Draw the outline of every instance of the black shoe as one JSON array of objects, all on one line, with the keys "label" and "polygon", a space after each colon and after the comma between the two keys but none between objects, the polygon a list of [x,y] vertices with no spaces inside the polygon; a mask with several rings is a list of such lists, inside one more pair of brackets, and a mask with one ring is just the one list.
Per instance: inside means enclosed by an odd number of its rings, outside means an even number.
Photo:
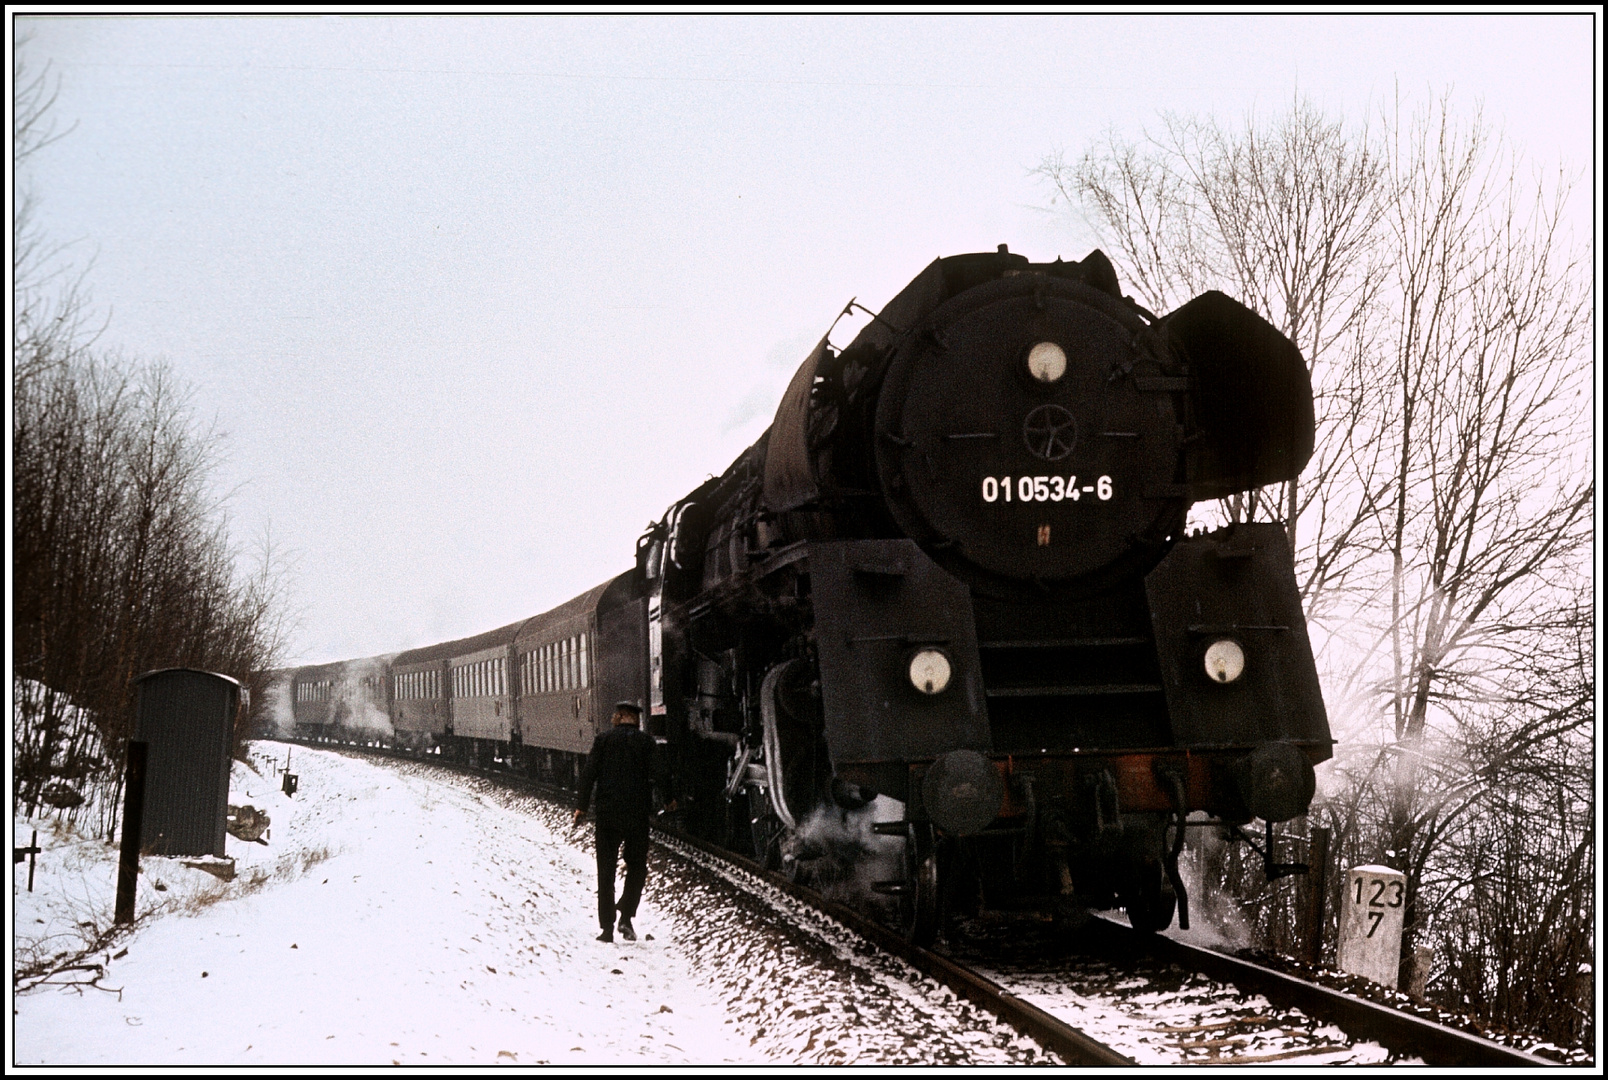
[{"label": "black shoe", "polygon": [[[604,928],[595,940],[606,943],[613,943],[613,930],[610,928]],[[634,935],[632,935],[632,940],[634,940]]]},{"label": "black shoe", "polygon": [[630,919],[622,915],[619,920],[618,928],[620,935],[627,941],[636,941],[637,937]]}]

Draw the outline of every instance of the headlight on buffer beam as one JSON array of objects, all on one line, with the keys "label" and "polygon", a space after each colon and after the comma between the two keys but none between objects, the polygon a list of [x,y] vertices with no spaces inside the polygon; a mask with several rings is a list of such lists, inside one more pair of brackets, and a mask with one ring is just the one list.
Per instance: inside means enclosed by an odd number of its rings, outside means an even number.
[{"label": "headlight on buffer beam", "polygon": [[1213,681],[1226,684],[1236,680],[1243,674],[1245,659],[1241,646],[1235,641],[1228,639],[1221,639],[1212,643],[1205,652],[1204,662],[1206,673]]},{"label": "headlight on buffer beam", "polygon": [[952,673],[950,661],[943,651],[932,648],[925,648],[916,652],[910,661],[908,671],[909,678],[914,687],[925,694],[934,695],[943,692],[949,683]]}]

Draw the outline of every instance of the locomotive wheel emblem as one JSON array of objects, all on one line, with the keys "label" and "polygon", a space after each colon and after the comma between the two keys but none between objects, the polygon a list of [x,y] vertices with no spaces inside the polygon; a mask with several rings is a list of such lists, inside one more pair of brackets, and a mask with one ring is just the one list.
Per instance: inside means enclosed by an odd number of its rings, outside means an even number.
[{"label": "locomotive wheel emblem", "polygon": [[1072,451],[1076,438],[1076,425],[1074,417],[1067,409],[1055,404],[1045,404],[1034,408],[1026,417],[1023,428],[1024,439],[1030,452],[1043,460],[1052,461],[1066,457]]}]

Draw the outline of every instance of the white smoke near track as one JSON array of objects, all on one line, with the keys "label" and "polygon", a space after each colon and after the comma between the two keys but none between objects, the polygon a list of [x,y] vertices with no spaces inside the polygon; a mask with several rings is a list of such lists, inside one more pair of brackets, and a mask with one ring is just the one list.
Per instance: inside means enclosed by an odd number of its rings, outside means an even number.
[{"label": "white smoke near track", "polygon": [[875,911],[890,904],[888,897],[875,891],[876,882],[899,880],[904,873],[903,842],[899,837],[884,836],[872,831],[874,823],[905,820],[904,804],[880,795],[860,810],[847,810],[832,804],[822,805],[813,810],[783,844],[783,860],[795,860],[806,868],[819,891],[830,899],[861,909]]},{"label": "white smoke near track", "polygon": [[1187,891],[1191,926],[1187,932],[1178,929],[1176,918],[1168,935],[1200,947],[1228,951],[1253,947],[1256,937],[1232,898],[1224,891],[1221,879],[1210,869],[1222,867],[1225,848],[1231,843],[1216,829],[1192,829],[1179,861],[1179,870]]},{"label": "white smoke near track", "polygon": [[272,728],[271,734],[278,737],[290,737],[294,731],[293,696],[292,692],[293,676],[288,673],[269,682],[263,693],[263,705],[261,714]]},{"label": "white smoke near track", "polygon": [[386,681],[389,677],[390,664],[396,653],[349,662],[345,667],[334,688],[336,706],[334,715],[339,726],[356,733],[387,737],[395,735],[391,719],[384,706]]}]

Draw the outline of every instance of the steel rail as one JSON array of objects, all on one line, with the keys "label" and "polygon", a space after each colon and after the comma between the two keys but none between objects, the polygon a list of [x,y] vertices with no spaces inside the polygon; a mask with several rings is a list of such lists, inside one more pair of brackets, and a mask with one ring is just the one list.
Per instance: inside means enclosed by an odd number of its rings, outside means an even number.
[{"label": "steel rail", "polygon": [[666,837],[740,869],[835,920],[885,952],[897,956],[912,967],[988,1011],[1059,1056],[1070,1065],[1134,1066],[1138,1063],[971,970],[935,952],[911,944],[890,929],[847,906],[826,897],[744,857],[657,822],[654,827]]},{"label": "steel rail", "polygon": [[1162,959],[1268,998],[1274,1005],[1296,1009],[1335,1024],[1354,1038],[1373,1040],[1395,1052],[1420,1056],[1433,1065],[1513,1068],[1556,1066],[1560,1063],[1397,1009],[1298,978],[1252,962],[1192,945],[1161,935],[1140,935],[1125,926],[1102,920],[1129,947],[1138,947]]}]

